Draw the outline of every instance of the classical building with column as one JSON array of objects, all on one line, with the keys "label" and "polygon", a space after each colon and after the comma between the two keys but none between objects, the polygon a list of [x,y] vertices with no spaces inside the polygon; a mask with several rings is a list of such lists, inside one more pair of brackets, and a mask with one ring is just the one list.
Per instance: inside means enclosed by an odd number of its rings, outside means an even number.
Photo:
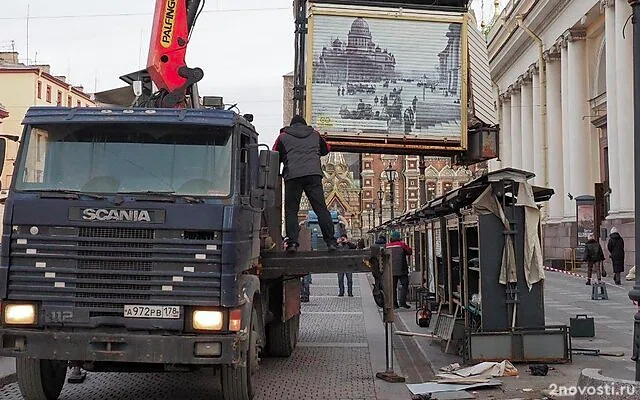
[{"label": "classical building with column", "polygon": [[589,195],[595,198],[594,226],[596,235],[600,233],[597,227],[608,228],[616,226],[627,243],[627,264],[633,265],[634,253],[633,97],[631,8],[626,0],[512,0],[494,21],[487,38],[489,49],[491,73],[498,99],[497,105],[501,125],[500,161],[491,163],[493,168],[512,167],[534,172],[536,185],[552,187],[557,194],[544,207],[545,258],[551,263],[561,263],[577,245],[578,232],[576,198]]}]

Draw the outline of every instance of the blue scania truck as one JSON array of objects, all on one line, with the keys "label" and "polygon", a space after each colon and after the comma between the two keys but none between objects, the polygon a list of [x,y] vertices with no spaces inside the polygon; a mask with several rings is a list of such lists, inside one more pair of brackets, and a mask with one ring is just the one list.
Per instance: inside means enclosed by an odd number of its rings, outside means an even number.
[{"label": "blue scania truck", "polygon": [[[364,252],[348,254],[304,253],[288,256],[279,251],[281,239],[281,186],[278,153],[259,147],[257,132],[246,116],[219,109],[70,108],[34,107],[27,112],[4,214],[0,256],[0,355],[17,358],[17,380],[25,399],[58,399],[69,367],[91,371],[183,371],[213,367],[225,400],[253,398],[252,375],[261,356],[289,357],[297,343],[300,309],[300,276],[315,272],[363,269]],[[7,138],[1,138],[0,153],[3,157]]]}]

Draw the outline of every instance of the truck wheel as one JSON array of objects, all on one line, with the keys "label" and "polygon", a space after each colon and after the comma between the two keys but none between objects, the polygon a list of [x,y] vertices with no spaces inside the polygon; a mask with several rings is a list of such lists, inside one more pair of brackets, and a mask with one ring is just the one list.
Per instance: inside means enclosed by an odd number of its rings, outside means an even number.
[{"label": "truck wheel", "polygon": [[284,322],[278,321],[271,322],[268,327],[268,355],[275,357],[289,357],[293,352],[297,344],[299,325],[299,315],[297,315]]},{"label": "truck wheel", "polygon": [[247,350],[245,366],[241,366],[225,365],[221,367],[221,387],[223,400],[252,400],[255,394],[252,383],[252,376],[258,368],[258,353],[257,344],[259,335],[257,331],[258,320],[256,311],[252,310],[251,326]]},{"label": "truck wheel", "polygon": [[16,357],[16,373],[20,391],[26,400],[57,400],[62,390],[66,377],[68,361],[48,360],[34,359],[23,357]]}]

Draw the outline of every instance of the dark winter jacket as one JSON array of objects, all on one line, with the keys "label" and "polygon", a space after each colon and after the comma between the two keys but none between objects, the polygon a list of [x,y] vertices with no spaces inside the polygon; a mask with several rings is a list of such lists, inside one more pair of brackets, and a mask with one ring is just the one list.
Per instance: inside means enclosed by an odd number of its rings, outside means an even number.
[{"label": "dark winter jacket", "polygon": [[380,235],[376,240],[374,244],[382,248],[383,248],[386,246],[387,242],[386,243],[386,238],[384,235]]},{"label": "dark winter jacket", "polygon": [[585,245],[584,261],[591,262],[593,263],[605,260],[604,254],[602,248],[597,240],[592,239],[587,241]]},{"label": "dark winter jacket", "polygon": [[402,249],[402,257],[393,259],[392,272],[393,276],[397,276],[408,275],[408,265],[407,256],[412,256],[412,250],[410,246],[403,241],[399,240],[389,242],[386,246],[387,249],[398,249]]},{"label": "dark winter jacket", "polygon": [[624,241],[618,232],[611,234],[607,246],[608,250],[610,254],[610,258],[612,259],[613,268],[614,272],[623,272],[624,270],[625,253],[624,246]]},{"label": "dark winter jacket", "polygon": [[273,151],[278,151],[280,155],[280,161],[284,164],[283,173],[283,177],[285,181],[296,178],[308,176],[323,176],[320,157],[328,154],[330,150],[329,146],[319,133],[310,126],[298,123],[291,126],[283,128],[273,147]]}]

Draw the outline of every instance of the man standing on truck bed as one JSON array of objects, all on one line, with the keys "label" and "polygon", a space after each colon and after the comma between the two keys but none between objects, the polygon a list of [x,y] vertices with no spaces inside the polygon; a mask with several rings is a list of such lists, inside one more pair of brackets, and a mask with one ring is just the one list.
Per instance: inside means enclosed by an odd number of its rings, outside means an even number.
[{"label": "man standing on truck bed", "polygon": [[328,154],[330,150],[329,146],[319,133],[309,126],[301,116],[296,115],[292,119],[289,127],[283,127],[273,147],[273,151],[279,151],[280,159],[284,166],[282,173],[285,183],[285,227],[286,231],[285,246],[287,252],[291,253],[297,251],[299,230],[298,215],[302,193],[304,192],[318,218],[318,222],[329,251],[334,251],[338,248],[331,216],[326,206],[322,182],[323,174],[320,157]]}]

